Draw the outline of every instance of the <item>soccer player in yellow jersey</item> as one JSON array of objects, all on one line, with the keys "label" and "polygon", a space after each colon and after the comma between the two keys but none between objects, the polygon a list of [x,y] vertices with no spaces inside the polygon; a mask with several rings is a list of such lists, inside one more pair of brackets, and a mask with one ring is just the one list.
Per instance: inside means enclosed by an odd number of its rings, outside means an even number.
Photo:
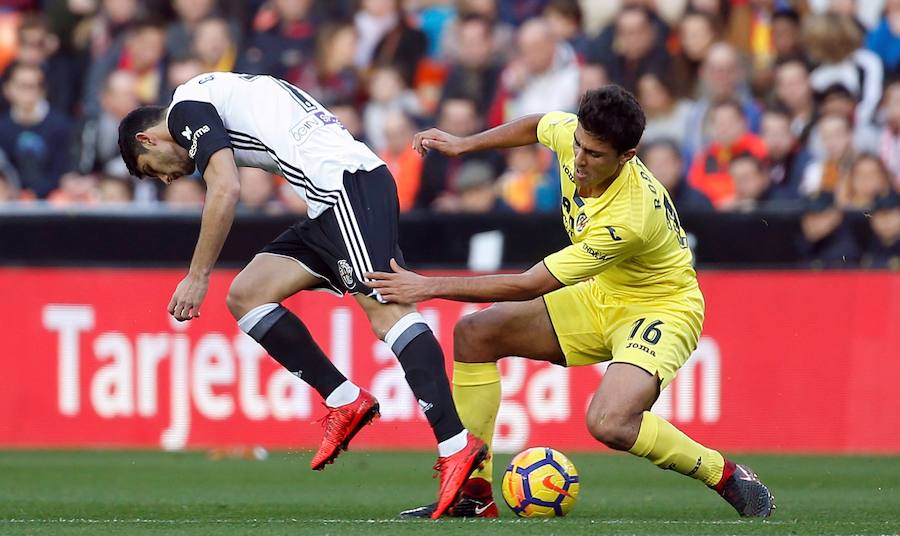
[{"label": "soccer player in yellow jersey", "polygon": [[[704,299],[698,285],[686,237],[668,193],[634,154],[646,124],[644,114],[632,95],[616,85],[586,92],[576,114],[559,112],[527,116],[484,132],[461,138],[433,129],[415,135],[414,146],[422,154],[432,149],[451,156],[487,149],[513,147],[539,142],[557,153],[560,167],[563,224],[572,243],[523,273],[472,277],[425,277],[392,264],[393,273],[370,273],[371,286],[390,302],[413,303],[434,298],[499,304],[461,319],[454,332],[454,397],[463,425],[490,445],[501,398],[498,360],[507,356],[525,356],[569,367],[611,361],[586,413],[587,428],[605,446],[646,458],[661,468],[673,470],[700,481],[715,490],[743,516],[769,517],[774,507],[773,497],[751,469],[726,459],[720,453],[694,441],[670,423],[649,411],[662,389],[668,385],[696,347],[704,319]],[[450,513],[460,516],[497,516],[491,493],[491,467],[489,463],[468,480]],[[412,516],[428,515],[431,505],[404,512]]]}]

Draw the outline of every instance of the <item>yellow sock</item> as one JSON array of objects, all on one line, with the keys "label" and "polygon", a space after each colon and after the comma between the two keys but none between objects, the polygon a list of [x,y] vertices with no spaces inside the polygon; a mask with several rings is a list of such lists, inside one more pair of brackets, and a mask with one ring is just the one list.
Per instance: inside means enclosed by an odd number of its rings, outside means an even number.
[{"label": "yellow sock", "polygon": [[724,458],[721,454],[694,441],[666,420],[645,410],[637,440],[629,452],[638,456],[646,458],[662,469],[670,469],[699,480],[710,486],[716,485],[722,477],[725,463]]},{"label": "yellow sock", "polygon": [[[453,373],[453,398],[462,423],[469,432],[483,440],[490,449],[497,415],[501,400],[500,374],[496,363],[468,363],[454,362]],[[492,459],[484,463],[484,468],[473,472],[472,477],[479,477],[492,482]]]}]

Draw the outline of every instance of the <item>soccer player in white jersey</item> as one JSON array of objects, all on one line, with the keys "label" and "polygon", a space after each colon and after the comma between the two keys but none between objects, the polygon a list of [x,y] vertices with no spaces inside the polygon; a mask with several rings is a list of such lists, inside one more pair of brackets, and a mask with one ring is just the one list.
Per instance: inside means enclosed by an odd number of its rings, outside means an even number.
[{"label": "soccer player in white jersey", "polygon": [[370,149],[352,137],[333,114],[300,89],[274,77],[228,73],[211,73],[198,76],[177,88],[170,106],[145,106],[131,112],[119,125],[119,148],[129,171],[137,177],[155,177],[167,184],[198,170],[208,186],[200,233],[187,276],[177,286],[167,309],[179,321],[197,318],[208,287],[208,278],[231,226],[240,189],[237,167],[257,167],[283,176],[308,204],[308,218],[292,226],[264,248],[234,279],[227,297],[227,306],[242,329],[262,345],[282,365],[319,392],[328,408],[323,441],[310,466],[318,471],[334,460],[359,430],[378,416],[378,402],[371,394],[353,384],[330,362],[299,318],[279,303],[302,290],[322,289],[338,294],[351,293],[369,318],[373,331],[394,351],[438,441],[440,482],[435,518],[439,518],[455,499],[464,481],[488,456],[484,442],[465,431],[454,406],[439,343],[413,305],[388,304],[366,284],[365,272],[388,270],[390,258],[403,259],[398,246],[398,204],[395,181],[384,164]]}]

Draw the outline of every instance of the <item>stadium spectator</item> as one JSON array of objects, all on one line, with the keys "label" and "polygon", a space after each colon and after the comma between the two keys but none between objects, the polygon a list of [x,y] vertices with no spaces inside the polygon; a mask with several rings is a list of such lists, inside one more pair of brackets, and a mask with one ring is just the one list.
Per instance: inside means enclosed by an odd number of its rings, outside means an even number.
[{"label": "stadium spectator", "polygon": [[197,28],[203,20],[213,15],[216,7],[216,0],[172,0],[171,4],[176,16],[175,20],[169,23],[167,27],[166,48],[167,54],[171,57],[178,57],[182,56],[192,49]]},{"label": "stadium spectator", "polygon": [[643,74],[651,73],[664,78],[668,76],[671,68],[671,57],[658,37],[652,14],[646,7],[626,6],[615,20],[615,36],[612,48],[592,60],[603,65],[611,81],[623,87],[632,93],[636,92],[638,81]]},{"label": "stadium spectator", "polygon": [[237,57],[238,48],[232,34],[232,30],[227,19],[220,17],[209,17],[197,23],[194,33],[191,48],[193,54],[201,63],[204,72],[219,71],[229,72],[233,71]]},{"label": "stadium spectator", "polygon": [[766,156],[765,145],[761,139],[748,130],[747,123],[741,105],[737,100],[731,99],[716,103],[710,110],[709,123],[713,141],[702,151],[696,155],[690,169],[689,178],[692,185],[706,194],[717,208],[725,207],[735,199],[735,185],[728,171],[731,161],[742,155],[749,155],[761,160]]},{"label": "stadium spectator", "polygon": [[45,74],[45,83],[47,87],[47,99],[52,107],[64,114],[69,115],[73,112],[75,103],[80,96],[80,78],[75,59],[62,49],[59,37],[51,32],[48,21],[43,15],[35,13],[24,15],[17,32],[17,51],[14,62],[41,67]]},{"label": "stadium spectator", "polygon": [[385,139],[385,147],[378,155],[387,165],[396,182],[399,204],[401,212],[409,211],[413,208],[420,184],[423,160],[417,152],[413,149],[412,140],[416,130],[415,126],[408,115],[399,110],[393,110],[386,115],[383,122],[383,131]]},{"label": "stadium spectator", "polygon": [[412,87],[420,60],[424,59],[427,49],[426,37],[423,32],[411,26],[403,11],[400,0],[362,0],[361,7],[354,19],[359,38],[356,54],[356,66],[362,68],[369,66],[392,66],[400,72],[408,86]]},{"label": "stadium spectator", "polygon": [[532,19],[522,25],[517,35],[517,55],[502,72],[500,93],[495,101],[489,121],[494,124],[525,115],[553,110],[573,110],[577,106],[579,79],[579,69],[574,50],[566,43],[559,43],[545,20]]},{"label": "stadium spectator", "polygon": [[730,161],[728,171],[734,184],[735,197],[719,208],[723,210],[737,212],[749,212],[762,208],[770,208],[778,199],[771,187],[771,180],[762,162],[750,154],[744,154]]},{"label": "stadium spectator", "polygon": [[838,204],[846,209],[857,210],[870,210],[878,197],[886,195],[892,191],[892,182],[886,167],[877,155],[870,153],[861,153],[854,161],[847,181],[841,183],[837,191]]},{"label": "stadium spectator", "polygon": [[137,94],[137,78],[132,72],[117,69],[108,75],[100,100],[100,112],[95,116],[86,117],[76,128],[72,145],[73,167],[78,173],[85,174],[102,172],[113,175],[127,175],[127,170],[120,156],[117,140],[119,122],[132,110],[140,104]]},{"label": "stadium spectator", "polygon": [[688,98],[696,98],[700,67],[710,48],[720,37],[721,23],[709,13],[698,11],[686,13],[678,24],[678,39],[679,49],[673,58],[671,82],[677,85],[677,91],[680,96]]},{"label": "stadium spectator", "polygon": [[865,249],[862,261],[862,266],[870,268],[887,268],[900,271],[900,194],[892,192],[877,199],[873,207],[870,222],[872,235]]},{"label": "stadium spectator", "polygon": [[454,212],[474,214],[481,214],[511,212],[510,208],[503,199],[498,196],[494,173],[490,165],[483,162],[472,160],[461,165],[452,192],[446,192],[435,201],[434,209],[440,212]]},{"label": "stadium spectator", "polygon": [[544,150],[535,145],[511,148],[507,154],[507,169],[497,180],[500,198],[516,212],[527,213],[538,211],[545,212],[557,210],[559,205],[559,197],[556,192],[557,187],[553,177],[546,172],[550,166],[550,155]]},{"label": "stadium spectator", "polygon": [[846,223],[844,213],[835,205],[834,196],[828,192],[821,192],[808,200],[801,217],[801,236],[799,242],[799,254],[811,267],[818,268],[835,267],[839,268],[855,266],[860,259],[861,251],[853,232]]},{"label": "stadium spectator", "polygon": [[192,176],[185,176],[165,186],[163,190],[163,200],[167,207],[178,210],[198,210],[202,208],[205,196],[205,187],[203,181],[196,177]]},{"label": "stadium spectator", "polygon": [[238,209],[243,212],[267,214],[276,214],[284,210],[275,197],[275,180],[270,172],[258,168],[242,167],[239,170],[241,188]]},{"label": "stadium spectator", "polygon": [[65,207],[73,205],[91,205],[95,204],[99,201],[98,180],[96,176],[92,174],[82,174],[74,172],[70,172],[64,174],[60,179],[58,187],[48,194],[47,200],[50,205],[58,207]]},{"label": "stadium spectator", "polygon": [[776,65],[774,79],[774,95],[778,103],[785,108],[790,115],[790,124],[792,132],[800,144],[805,145],[809,137],[811,129],[816,117],[817,113],[812,87],[809,80],[809,69],[807,65],[802,59],[794,58],[788,58]]},{"label": "stadium spectator", "polygon": [[751,131],[756,132],[761,111],[751,96],[745,71],[741,65],[737,51],[730,45],[723,43],[715,43],[709,50],[700,68],[700,96],[692,106],[683,148],[688,155],[693,155],[699,151],[713,139],[706,118],[714,103],[726,99],[736,99],[740,106],[739,110],[745,119],[745,123]]},{"label": "stadium spectator", "polygon": [[884,118],[884,123],[878,141],[878,151],[881,158],[889,169],[896,188],[900,189],[900,79],[892,81],[885,87],[882,105],[882,111]]},{"label": "stadium spectator", "polygon": [[3,86],[4,95],[10,104],[10,108],[0,119],[0,147],[7,155],[18,172],[22,188],[30,191],[39,198],[44,198],[59,185],[59,181],[67,165],[65,156],[70,134],[70,123],[67,117],[52,109],[46,99],[43,71],[38,66],[13,64],[8,71],[8,76]]},{"label": "stadium spectator", "polygon": [[384,120],[390,112],[398,110],[411,115],[415,115],[419,113],[420,108],[418,100],[414,92],[407,87],[400,71],[392,66],[382,66],[374,69],[370,78],[368,88],[370,99],[366,105],[363,114],[363,125],[370,145],[377,153],[385,148]]},{"label": "stadium spectator", "polygon": [[583,30],[583,16],[581,8],[577,0],[549,0],[544,8],[542,16],[549,24],[553,33],[559,41],[568,43],[580,59],[585,59],[590,43]]},{"label": "stadium spectator", "polygon": [[832,13],[818,15],[810,15],[803,23],[803,38],[811,58],[820,64],[810,73],[810,83],[814,90],[821,92],[836,84],[844,86],[859,102],[856,112],[856,125],[868,125],[873,123],[882,92],[883,76],[883,68],[880,58],[872,51],[861,48],[863,35],[859,27],[853,18]]},{"label": "stadium spectator", "polygon": [[273,0],[257,13],[243,52],[238,60],[236,71],[254,74],[268,74],[290,81],[297,80],[305,63],[313,58],[316,23],[311,14],[312,0]]},{"label": "stadium spectator", "polygon": [[357,35],[355,27],[349,23],[333,23],[321,28],[316,38],[316,45],[313,62],[307,62],[301,72],[300,79],[295,82],[322,104],[328,106],[344,101],[354,103],[359,102],[361,95],[361,82],[353,62],[357,43]]},{"label": "stadium spectator", "polygon": [[457,53],[450,64],[446,81],[441,98],[466,98],[474,100],[478,104],[479,114],[486,113],[496,94],[502,67],[494,61],[493,49],[485,44],[493,42],[493,27],[488,19],[477,16],[471,16],[460,20],[455,26]]},{"label": "stadium spectator", "polygon": [[791,119],[789,114],[784,108],[774,107],[764,111],[761,121],[760,136],[766,146],[768,158],[768,173],[773,191],[780,198],[786,199],[799,197],[799,187],[802,181],[803,173],[811,158],[809,152],[802,146],[791,128]]},{"label": "stadium spectator", "polygon": [[894,75],[900,74],[900,0],[886,0],[883,14],[876,27],[867,34],[865,44],[867,48],[879,56],[887,73]]},{"label": "stadium spectator", "polygon": [[840,184],[847,180],[854,158],[854,152],[852,144],[852,125],[846,116],[838,114],[832,114],[823,116],[817,123],[817,130],[821,138],[823,149],[823,156],[807,165],[800,188],[801,193],[808,196],[817,192],[834,192]]},{"label": "stadium spectator", "polygon": [[166,95],[170,95],[178,86],[205,72],[200,60],[194,56],[183,56],[185,57],[173,59],[168,63],[166,71]]},{"label": "stadium spectator", "polygon": [[85,50],[92,61],[96,61],[105,56],[114,49],[120,47],[127,31],[139,18],[142,6],[138,0],[101,0],[100,8],[94,16],[84,21],[75,31],[74,39],[76,48]]},{"label": "stadium spectator", "polygon": [[578,92],[579,98],[584,95],[586,91],[604,86],[609,84],[609,80],[605,70],[601,64],[585,64],[580,66],[579,71],[579,85]]},{"label": "stadium spectator", "polygon": [[116,205],[124,205],[133,202],[134,198],[134,184],[130,176],[101,175],[99,181],[97,188],[97,196],[98,202],[107,205],[111,204]]},{"label": "stadium spectator", "polygon": [[[456,177],[463,163],[475,160],[484,162],[491,166],[493,177],[499,176],[505,168],[504,157],[495,151],[489,151],[467,154],[460,157],[448,157],[436,151],[429,151],[424,158],[419,191],[414,206],[421,208],[430,207],[443,193],[454,189]],[[465,136],[477,132],[482,126],[475,101],[467,99],[449,99],[442,104],[437,123],[437,128],[454,136]]]},{"label": "stadium spectator", "polygon": [[684,173],[684,163],[677,142],[671,139],[659,139],[642,145],[640,158],[653,174],[666,189],[677,210],[691,212],[712,211],[714,207],[712,203],[706,195],[689,184]]},{"label": "stadium spectator", "polygon": [[656,74],[648,73],[639,78],[637,96],[646,116],[646,125],[642,139],[642,143],[648,143],[661,138],[670,138],[676,140],[680,145],[684,139],[689,119],[691,104],[685,100],[678,99],[672,88]]},{"label": "stadium spectator", "polygon": [[132,72],[137,78],[137,90],[139,99],[142,104],[153,104],[169,98],[164,94],[165,58],[165,28],[158,20],[146,19],[133,25],[127,30],[123,46],[114,46],[103,56],[93,63],[87,76],[87,85],[85,91],[85,114],[90,115],[98,114],[100,96],[107,77],[112,71],[120,69]]},{"label": "stadium spectator", "polygon": [[787,58],[796,57],[802,57],[805,53],[803,47],[801,29],[801,21],[800,14],[795,10],[791,8],[783,8],[775,11],[772,16],[771,29],[771,40],[776,62]]},{"label": "stadium spectator", "polygon": [[6,203],[11,203],[17,201],[19,192],[18,184],[5,174],[0,171],[0,206]]}]

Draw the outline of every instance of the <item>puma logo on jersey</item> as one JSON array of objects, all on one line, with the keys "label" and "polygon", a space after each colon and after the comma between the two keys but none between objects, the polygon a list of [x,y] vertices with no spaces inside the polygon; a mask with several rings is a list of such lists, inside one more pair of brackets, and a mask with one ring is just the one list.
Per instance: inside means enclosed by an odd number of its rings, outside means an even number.
[{"label": "puma logo on jersey", "polygon": [[180,133],[189,141],[191,140],[192,132],[190,128],[191,127],[186,126],[184,130]]}]

